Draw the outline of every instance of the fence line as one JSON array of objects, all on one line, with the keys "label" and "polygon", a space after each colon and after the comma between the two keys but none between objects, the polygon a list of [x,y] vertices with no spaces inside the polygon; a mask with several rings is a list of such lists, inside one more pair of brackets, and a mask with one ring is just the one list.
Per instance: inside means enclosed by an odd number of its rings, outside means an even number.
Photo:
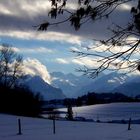
[{"label": "fence line", "polygon": [[[33,131],[41,133],[42,131],[46,131],[44,132],[51,134],[59,133],[57,128],[61,129],[61,125],[63,125],[63,124],[59,122],[63,122],[61,121],[56,120],[40,119],[24,118],[20,119],[14,118],[15,119],[11,119],[7,121],[5,121],[2,123],[0,123],[0,136],[3,135],[4,132],[6,136],[8,131],[9,132],[10,130],[13,135],[13,133],[21,135],[22,133],[22,135],[26,135],[28,133],[32,133]],[[131,130],[131,125],[133,122],[133,118],[127,118],[128,120],[127,125],[128,123],[128,130]],[[70,123],[65,123],[66,127],[67,130],[67,127],[71,127]],[[76,123],[73,122],[75,126],[78,125],[80,124]],[[0,120],[2,121],[1,117],[0,115]],[[12,123],[8,123],[10,122],[12,121]],[[87,113],[83,113],[86,114],[87,116]],[[4,131],[5,129],[7,132]],[[3,120],[7,120],[5,119],[4,119]],[[98,119],[100,119],[99,117]],[[3,129],[4,127],[4,130]],[[17,129],[18,128],[20,129]]]}]

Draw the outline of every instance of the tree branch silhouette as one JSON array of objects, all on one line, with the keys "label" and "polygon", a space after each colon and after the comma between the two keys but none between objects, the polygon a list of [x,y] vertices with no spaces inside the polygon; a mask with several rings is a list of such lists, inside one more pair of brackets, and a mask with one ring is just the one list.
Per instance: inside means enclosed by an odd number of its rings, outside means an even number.
[{"label": "tree branch silhouette", "polygon": [[[96,46],[90,48],[86,47],[87,51],[78,51],[72,50],[73,53],[78,57],[90,57],[91,60],[93,60],[93,57],[97,57],[96,61],[99,66],[94,66],[91,68],[86,67],[78,69],[78,71],[82,72],[87,75],[91,77],[95,77],[100,73],[107,69],[110,70],[122,70],[126,72],[132,72],[136,70],[140,70],[140,60],[135,56],[139,55],[140,35],[140,0],[138,0],[138,4],[137,7],[132,7],[130,13],[131,15],[132,13],[132,20],[124,26],[123,27],[114,23],[113,23],[112,27],[108,28],[112,33],[111,37],[105,40],[93,40],[96,42]],[[66,7],[68,1],[64,0],[51,0],[51,10],[48,15],[52,18],[56,19],[57,15],[62,15],[66,12],[68,12],[70,16],[66,19],[62,21],[54,23],[50,23],[50,22],[43,23],[37,26],[37,29],[42,31],[47,30],[49,26],[52,26],[56,24],[61,24],[69,21],[72,24],[70,25],[76,29],[74,30],[79,30],[82,25],[87,23],[90,20],[96,21],[105,18],[109,18],[110,15],[115,11],[117,7],[123,4],[132,1],[130,0],[78,0],[78,5],[79,3],[78,9],[71,11],[70,11]]]}]

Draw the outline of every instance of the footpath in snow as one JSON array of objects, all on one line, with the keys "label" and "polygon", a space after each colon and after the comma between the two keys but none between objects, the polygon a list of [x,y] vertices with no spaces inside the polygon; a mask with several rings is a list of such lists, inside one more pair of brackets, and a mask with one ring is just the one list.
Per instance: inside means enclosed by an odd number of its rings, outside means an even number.
[{"label": "footpath in snow", "polygon": [[[138,124],[132,124],[131,129],[132,130],[127,130],[127,124],[118,124],[104,123],[86,122],[66,121],[56,121],[56,134],[53,134],[53,122],[52,120],[42,119],[23,117],[21,117],[9,115],[0,114],[0,140],[140,140],[140,125]],[[17,121],[19,117],[21,120],[21,125],[22,135],[17,135],[18,131],[18,128]]]}]

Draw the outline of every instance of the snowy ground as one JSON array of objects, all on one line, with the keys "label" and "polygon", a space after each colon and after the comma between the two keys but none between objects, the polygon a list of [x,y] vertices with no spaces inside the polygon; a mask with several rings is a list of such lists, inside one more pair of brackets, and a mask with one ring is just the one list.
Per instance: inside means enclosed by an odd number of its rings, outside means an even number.
[{"label": "snowy ground", "polygon": [[[52,131],[53,125],[51,124],[53,124],[52,120],[43,119],[20,117],[9,115],[0,114],[0,140],[140,140],[140,125],[136,124],[131,126],[132,129],[128,131],[127,128],[127,124],[115,124],[105,123],[85,122],[81,122],[61,121],[56,121],[56,134],[53,134],[53,129]],[[17,135],[18,132],[17,121],[18,118],[21,118],[22,128],[22,135]]]}]

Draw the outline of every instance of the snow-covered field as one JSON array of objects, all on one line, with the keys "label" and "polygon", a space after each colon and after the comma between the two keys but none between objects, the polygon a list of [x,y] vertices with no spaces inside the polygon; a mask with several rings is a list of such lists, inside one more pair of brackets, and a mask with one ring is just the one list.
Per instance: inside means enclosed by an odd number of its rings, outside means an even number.
[{"label": "snow-covered field", "polygon": [[[137,103],[116,103],[102,104],[92,105],[88,106],[76,107],[71,108],[73,109],[74,116],[76,117],[78,116],[83,117],[87,119],[92,119],[96,121],[98,118],[100,121],[104,121],[119,120],[128,120],[130,117],[133,120],[139,120],[139,124],[140,122],[140,104],[139,102]],[[67,108],[61,108],[60,111],[67,111]]]},{"label": "snow-covered field", "polygon": [[[0,140],[140,140],[140,125],[136,124],[131,126],[131,130],[127,130],[127,124],[116,124],[104,123],[86,122],[82,122],[62,121],[56,121],[56,134],[53,134],[53,124],[52,120],[42,119],[23,117],[21,117],[9,115],[0,114]],[[22,135],[17,135],[18,131],[17,120],[19,118],[21,119],[22,127]]]}]

